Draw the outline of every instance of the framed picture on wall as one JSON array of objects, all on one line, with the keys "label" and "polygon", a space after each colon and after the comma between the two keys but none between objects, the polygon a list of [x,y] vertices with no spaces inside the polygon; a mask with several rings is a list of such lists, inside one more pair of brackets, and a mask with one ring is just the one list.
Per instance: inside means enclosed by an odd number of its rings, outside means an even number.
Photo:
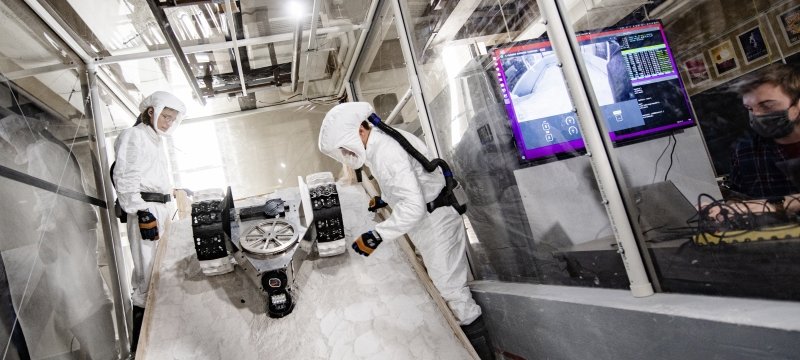
[{"label": "framed picture on wall", "polygon": [[765,57],[769,55],[769,50],[765,41],[764,40],[760,27],[757,26],[742,33],[737,36],[738,42],[740,49],[744,55],[744,60],[745,64],[749,64],[757,60]]},{"label": "framed picture on wall", "polygon": [[722,43],[714,47],[709,50],[710,57],[717,75],[722,75],[737,69],[739,66],[736,57],[734,48],[730,40],[727,40]]},{"label": "framed picture on wall", "polygon": [[783,31],[784,37],[789,45],[793,45],[800,42],[800,6],[797,6],[778,15],[778,21]]},{"label": "framed picture on wall", "polygon": [[687,72],[690,81],[692,86],[696,86],[710,80],[710,75],[702,52],[689,59],[684,62],[684,66]]}]

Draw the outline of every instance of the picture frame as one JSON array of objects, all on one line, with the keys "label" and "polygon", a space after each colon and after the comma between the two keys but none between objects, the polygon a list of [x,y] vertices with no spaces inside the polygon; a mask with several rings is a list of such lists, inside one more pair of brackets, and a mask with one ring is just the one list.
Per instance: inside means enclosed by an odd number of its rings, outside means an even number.
[{"label": "picture frame", "polygon": [[770,51],[759,25],[754,27],[737,35],[737,43],[742,53],[745,64],[748,65],[758,60],[770,56]]},{"label": "picture frame", "polygon": [[777,19],[782,31],[784,38],[789,46],[800,43],[800,6],[796,6],[778,15]]},{"label": "picture frame", "polygon": [[711,80],[711,76],[703,54],[704,53],[699,53],[683,62],[690,84],[695,87]]},{"label": "picture frame", "polygon": [[717,76],[720,76],[724,74],[730,73],[739,68],[739,64],[737,59],[736,52],[730,39],[725,41],[714,47],[708,50],[712,64]]}]

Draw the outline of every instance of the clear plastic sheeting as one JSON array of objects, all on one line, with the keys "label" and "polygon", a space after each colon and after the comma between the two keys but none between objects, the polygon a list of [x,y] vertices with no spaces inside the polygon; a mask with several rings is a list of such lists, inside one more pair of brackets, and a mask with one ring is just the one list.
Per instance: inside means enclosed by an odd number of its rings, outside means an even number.
[{"label": "clear plastic sheeting", "polygon": [[[112,316],[113,306],[104,284],[98,264],[97,231],[99,226],[97,208],[86,202],[23,183],[10,180],[4,177],[0,182],[3,200],[0,209],[4,235],[0,250],[4,272],[1,280],[8,285],[0,289],[0,296],[3,300],[2,314],[3,328],[8,332],[2,337],[5,355],[28,353],[32,359],[63,357],[68,358],[111,359],[117,354]],[[3,146],[0,162],[5,172],[16,171],[26,175],[27,181],[46,182],[86,200],[79,163],[67,145],[46,134],[39,120],[11,115],[0,119],[0,142]],[[7,337],[13,331],[14,337]]]},{"label": "clear plastic sheeting", "polygon": [[[298,289],[298,302],[294,312],[281,320],[266,317],[264,297],[248,280],[239,268],[233,273],[208,278],[202,274],[192,248],[190,222],[181,221],[173,225],[160,271],[160,280],[152,310],[152,321],[147,340],[146,358],[201,359],[261,359],[266,353],[271,358],[302,359],[466,359],[470,356],[458,341],[420,282],[396,242],[389,242],[367,259],[348,250],[344,255],[305,261],[303,269],[304,286]],[[370,213],[366,210],[368,198],[360,186],[339,186],[347,241],[375,226]]]}]

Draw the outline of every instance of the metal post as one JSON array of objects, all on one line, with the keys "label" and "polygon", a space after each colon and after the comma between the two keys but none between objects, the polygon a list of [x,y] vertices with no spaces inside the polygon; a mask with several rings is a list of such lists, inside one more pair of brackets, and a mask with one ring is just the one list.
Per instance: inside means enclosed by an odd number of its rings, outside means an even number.
[{"label": "metal post", "polygon": [[308,44],[306,51],[305,66],[306,71],[304,74],[302,96],[305,100],[307,98],[308,84],[310,73],[309,66],[312,56],[317,50],[316,31],[317,33],[317,23],[319,18],[320,4],[321,0],[314,0],[313,3]]},{"label": "metal post", "polygon": [[443,152],[439,148],[434,135],[433,128],[430,123],[427,107],[422,91],[417,68],[406,23],[400,2],[402,0],[393,0],[392,4],[394,8],[395,22],[398,37],[408,73],[410,86],[412,90],[416,104],[421,126],[425,135],[426,144],[430,150],[435,152],[434,157],[440,157]]},{"label": "metal post", "polygon": [[646,297],[654,293],[648,278],[638,246],[627,214],[619,183],[623,180],[618,179],[612,167],[607,149],[611,144],[604,145],[604,138],[601,131],[604,125],[597,123],[603,120],[599,105],[593,95],[591,84],[585,65],[571,25],[567,19],[561,17],[568,13],[561,0],[547,0],[537,2],[547,22],[548,34],[563,71],[568,90],[575,104],[578,120],[591,163],[609,219],[610,224],[618,243],[618,252],[621,256],[629,279],[631,292],[636,297]]},{"label": "metal post", "polygon": [[410,87],[390,113],[384,120],[385,123],[392,125],[393,121],[400,113],[412,96],[412,91]]},{"label": "metal post", "polygon": [[299,16],[294,20],[296,21],[293,42],[292,68],[291,77],[291,91],[292,93],[296,92],[298,86],[300,63],[301,46],[302,34],[302,24],[301,19]]},{"label": "metal post", "polygon": [[357,100],[357,94],[353,94],[353,89],[350,85],[355,82],[350,80],[361,55],[363,47],[367,37],[371,30],[373,20],[377,10],[379,0],[372,0],[365,20],[362,26],[362,30],[353,53],[354,57],[348,66],[347,70],[344,75],[342,87],[337,96],[341,96],[346,92],[348,92],[350,101],[354,101]]},{"label": "metal post", "polygon": [[100,162],[94,168],[95,183],[98,197],[105,200],[107,207],[100,212],[101,221],[109,264],[111,279],[110,285],[115,307],[116,323],[119,340],[121,359],[127,359],[130,355],[130,335],[132,327],[132,321],[129,315],[131,310],[130,289],[121,274],[125,274],[121,241],[116,216],[113,211],[114,195],[109,172],[110,166],[106,148],[101,111],[102,106],[98,90],[95,65],[89,63],[84,74],[80,74],[81,88],[84,98],[89,97],[92,104],[86,106],[86,117],[89,121],[90,137],[90,144],[94,157]]},{"label": "metal post", "polygon": [[242,90],[242,96],[247,96],[246,84],[245,77],[244,73],[242,69],[242,64],[240,52],[240,48],[238,45],[238,38],[236,30],[236,26],[232,11],[232,7],[231,2],[235,0],[225,1],[225,9],[229,32],[234,46],[233,50],[234,54],[241,86]]}]

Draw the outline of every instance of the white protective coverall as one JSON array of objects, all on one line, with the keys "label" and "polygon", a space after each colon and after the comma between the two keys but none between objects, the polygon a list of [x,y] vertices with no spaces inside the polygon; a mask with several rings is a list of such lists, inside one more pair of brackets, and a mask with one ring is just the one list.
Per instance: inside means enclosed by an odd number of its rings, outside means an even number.
[{"label": "white protective coverall", "polygon": [[[319,145],[321,152],[349,166],[356,168],[367,164],[382,190],[381,198],[393,208],[391,216],[376,226],[376,231],[384,241],[396,239],[407,233],[422,256],[429,275],[439,292],[462,325],[471,324],[481,313],[481,308],[473,301],[467,282],[468,267],[466,257],[466,231],[461,217],[451,206],[441,207],[428,214],[426,203],[433,201],[444,187],[445,181],[440,168],[431,173],[425,171],[421,164],[403,149],[398,142],[377,128],[372,127],[365,150],[358,133],[359,126],[374,111],[368,102],[338,104],[327,113],[320,130]],[[413,134],[397,129],[419,152],[431,159],[430,154],[424,143]],[[345,149],[357,155],[346,157],[340,149]]]},{"label": "white protective coverall", "polygon": [[[141,123],[120,133],[115,143],[116,159],[113,176],[120,205],[127,214],[127,230],[134,266],[131,283],[132,287],[132,302],[134,306],[145,307],[152,269],[158,241],[142,240],[136,211],[149,210],[156,218],[160,238],[164,232],[166,223],[171,219],[167,204],[156,202],[145,202],[140,193],[145,192],[165,194],[171,194],[172,185],[168,171],[168,161],[164,147],[164,136],[171,134],[178,126],[185,112],[184,103],[172,94],[158,91],[143,100],[139,107],[143,113],[153,106],[153,126]],[[166,107],[178,111],[175,121],[166,133],[157,129],[160,113]]]},{"label": "white protective coverall", "polygon": [[[33,263],[6,269],[10,272],[22,272],[19,284],[11,280],[9,286],[15,299],[15,306],[33,358],[50,356],[55,349],[43,339],[63,340],[67,346],[77,342],[85,357],[91,359],[112,359],[116,354],[111,301],[104,287],[97,262],[96,251],[98,218],[94,207],[90,204],[45,190],[33,188],[33,213],[37,215],[38,227],[28,246],[39,256]],[[0,136],[14,146],[17,154],[15,160],[16,164],[26,164],[26,174],[56,185],[60,188],[86,194],[79,164],[65,144],[49,140],[42,136],[34,119],[12,115],[0,120]],[[37,282],[33,274],[42,274]],[[39,300],[49,302],[45,308]],[[17,233],[9,228],[11,234]]]}]

